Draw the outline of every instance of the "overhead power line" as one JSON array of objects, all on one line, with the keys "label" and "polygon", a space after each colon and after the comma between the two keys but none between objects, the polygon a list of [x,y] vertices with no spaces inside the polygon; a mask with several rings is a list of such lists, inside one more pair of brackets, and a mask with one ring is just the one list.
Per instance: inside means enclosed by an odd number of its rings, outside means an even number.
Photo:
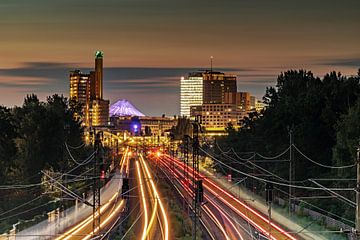
[{"label": "overhead power line", "polygon": [[78,165],[80,166],[85,165],[90,162],[93,158],[97,151],[96,149],[93,153],[91,153],[85,160],[78,162],[80,161],[75,160],[75,159],[70,151],[68,146],[66,142],[65,145],[67,151],[69,155],[72,160],[73,161]]},{"label": "overhead power line", "polygon": [[[284,183],[274,181],[266,179],[260,178],[256,176],[246,173],[232,167],[227,164],[224,163],[207,152],[200,148],[200,150],[217,162],[226,167],[234,171],[249,177],[255,179],[259,181],[272,183],[277,185],[284,186],[288,187],[291,186],[295,188],[301,189],[312,190],[324,190],[324,188],[316,187],[301,186],[297,185],[292,185]],[[353,188],[328,188],[329,190],[336,191],[355,191],[355,189]]]},{"label": "overhead power line", "polygon": [[351,168],[356,166],[356,163],[352,164],[353,165],[337,166],[332,166],[326,165],[319,163],[314,160],[313,160],[307,156],[298,148],[294,145],[293,146],[297,151],[299,153],[306,159],[311,162],[317,165],[325,168],[336,169],[340,169]]}]

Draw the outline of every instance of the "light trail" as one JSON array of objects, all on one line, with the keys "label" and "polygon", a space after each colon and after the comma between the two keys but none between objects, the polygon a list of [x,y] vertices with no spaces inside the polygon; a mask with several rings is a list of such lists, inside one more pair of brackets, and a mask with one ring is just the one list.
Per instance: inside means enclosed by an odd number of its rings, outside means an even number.
[{"label": "light trail", "polygon": [[141,174],[140,170],[139,163],[140,162],[136,161],[136,165],[137,171],[140,187],[142,201],[142,205],[144,209],[144,224],[143,231],[141,239],[144,240],[146,239],[148,224],[148,216],[147,207],[144,190]]},{"label": "light trail", "polygon": [[[147,230],[146,237],[149,235],[150,231],[151,230],[157,216],[158,201],[156,199],[155,193],[154,193],[151,191],[152,187],[150,185],[150,181],[146,181],[146,185],[149,193],[150,193],[151,196],[147,199],[154,199],[154,205],[152,210],[152,214],[150,220]],[[145,172],[144,167],[141,161],[140,164],[142,167],[142,171]]]},{"label": "light trail", "polygon": [[[248,210],[250,211],[258,217],[262,219],[266,224],[269,224],[269,220],[265,218],[265,217],[258,213],[256,211],[240,201],[236,198],[224,190],[208,179],[205,179],[205,181],[209,183],[214,187],[229,197],[233,200],[240,204]],[[258,228],[263,230],[263,232],[267,234],[268,237],[269,233],[269,232],[261,227],[261,226],[257,224],[252,220],[236,208],[229,202],[224,199],[224,202],[228,203],[231,208],[236,209],[237,212],[244,216],[253,223],[253,225],[257,226]],[[284,235],[288,238],[293,240],[297,240],[278,226],[271,222],[271,226],[277,229],[280,233]],[[212,187],[207,187],[209,191],[214,192],[212,193],[216,195],[216,193],[210,188]],[[272,239],[276,239],[275,237],[271,236]],[[223,199],[223,198],[219,196],[219,197]]]},{"label": "light trail", "polygon": [[205,197],[209,203],[210,201],[214,207],[220,212],[222,216],[224,216],[226,219],[230,224],[233,229],[234,229],[237,234],[238,235],[239,239],[244,240],[244,238],[243,238],[241,233],[240,232],[237,228],[229,218],[225,212],[220,208],[220,206],[208,197]]},{"label": "light trail", "polygon": [[169,227],[168,218],[166,214],[166,212],[159,194],[157,190],[154,182],[150,172],[146,163],[144,160],[142,155],[140,155],[140,159],[145,168],[148,178],[149,179],[152,186],[153,191],[155,195],[155,199],[158,201],[160,206],[161,212],[165,227],[164,230],[165,234],[164,235],[164,239],[167,240],[169,239]]},{"label": "light trail", "polygon": [[[91,213],[91,215],[70,229],[60,236],[55,239],[56,240],[67,240],[73,237],[86,227],[90,225],[94,219],[95,218],[99,217],[97,213],[96,212],[94,217]],[[114,203],[115,199],[117,199],[119,193],[117,192],[113,194],[113,195],[108,201],[107,203],[100,207],[100,215],[104,213],[113,201]],[[121,169],[122,170],[124,166],[124,162],[128,160],[128,156],[127,151],[128,153],[128,148],[127,148],[123,157],[120,161]],[[124,200],[121,200],[120,203],[112,214],[117,213],[118,209],[122,207],[124,204]],[[105,218],[104,222],[108,222],[110,219],[106,220]],[[100,225],[101,227],[105,224],[101,223]],[[99,231],[98,230],[95,229],[95,232]],[[90,236],[94,234],[93,232]]]},{"label": "light trail", "polygon": [[128,158],[128,152],[129,148],[128,146],[125,150],[123,155],[121,159],[119,164],[120,166],[120,172],[122,173],[124,167],[124,163]]},{"label": "light trail", "polygon": [[214,222],[218,227],[221,231],[225,237],[226,240],[230,240],[230,238],[227,233],[226,231],[218,220],[215,215],[207,206],[203,206],[203,207],[207,213]]},{"label": "light trail", "polygon": [[[271,239],[278,239],[273,236],[274,233],[280,233],[284,236],[286,236],[286,239],[296,240],[296,238],[292,236],[284,230],[277,225],[272,222],[269,223],[269,220],[254,210],[226,191],[225,191],[206,177],[203,175],[199,173],[199,176],[204,179],[206,183],[204,185],[209,191],[220,199],[234,211],[237,213],[266,235],[269,236],[269,232],[263,227],[258,224],[252,219],[246,215],[237,208],[227,200],[220,196],[220,194],[215,192],[212,188],[213,187],[218,190],[225,194],[225,195],[233,200],[247,210],[253,214],[265,224],[262,225],[269,225],[269,224],[277,230],[277,232],[273,232],[271,235]],[[185,165],[177,159],[166,156],[167,159],[173,161],[178,166],[182,167]],[[189,175],[192,176],[192,171],[188,171]],[[210,184],[212,187],[211,187],[207,184]],[[189,169],[191,168],[190,166]]]},{"label": "light trail", "polygon": [[[208,190],[214,195],[216,196],[221,200],[234,211],[237,213],[252,224],[254,226],[264,233],[268,235],[270,234],[266,231],[266,230],[256,223],[246,215],[244,214],[235,207],[229,202],[223,198],[217,193],[211,189],[208,185],[204,184],[204,187]],[[215,187],[223,192],[227,194],[224,190],[220,188],[216,185],[214,184]],[[209,181],[209,180],[199,173],[199,176],[203,178],[205,181]],[[188,170],[189,175],[192,176],[192,171],[190,171]],[[271,235],[272,239],[277,240],[272,236]],[[182,165],[182,163],[179,164]]]},{"label": "light trail", "polygon": [[[205,196],[205,197],[209,203],[210,202],[217,210],[222,216],[226,218],[226,220],[230,223],[231,227],[235,230],[236,234],[238,237],[237,239],[243,240],[243,238],[241,234],[237,228],[227,216],[225,212],[222,210],[220,206],[218,208],[217,203],[216,203],[209,197]],[[221,231],[226,239],[231,239],[228,235],[226,231],[216,217],[214,213],[211,209],[206,206],[203,205],[206,213],[209,217],[214,223]],[[176,171],[172,171],[163,160],[164,159],[160,159],[160,160],[164,165],[167,168],[177,177],[178,180],[181,174],[183,177],[183,173],[181,172],[177,169],[174,170]],[[183,187],[190,196],[191,196],[192,193],[192,189],[188,186],[186,184],[182,184]],[[181,180],[180,183],[184,183]]]},{"label": "light trail", "polygon": [[[111,213],[101,222],[99,227],[98,227],[90,234],[89,234],[84,238],[81,240],[87,240],[91,238],[91,236],[95,235],[98,231],[102,228],[111,220],[112,220],[116,213],[117,215],[119,211],[124,205],[125,201],[123,198],[114,210],[111,210]],[[125,164],[126,166],[126,172],[127,174],[129,169],[128,165],[129,161],[128,147],[127,147],[123,156],[123,157],[120,162],[120,167],[121,165],[120,171],[122,172]],[[118,194],[116,194],[116,197],[118,197]]]},{"label": "light trail", "polygon": [[[73,227],[69,230],[54,240],[59,240],[64,239],[62,240],[67,240],[74,236],[75,235],[91,223],[93,219],[93,217],[91,214],[90,216],[78,224]],[[100,214],[102,214],[110,204],[113,200],[114,201],[118,193],[116,192],[109,200],[109,201],[100,208]],[[95,218],[99,216],[96,213]]]},{"label": "light trail", "polygon": [[112,220],[116,213],[117,214],[118,214],[120,209],[123,207],[125,200],[122,199],[118,205],[115,209],[115,210],[111,212],[111,213],[106,219],[101,222],[100,226],[95,229],[92,233],[87,235],[83,240],[87,240],[91,238],[92,235],[94,235],[102,228],[111,220]]}]

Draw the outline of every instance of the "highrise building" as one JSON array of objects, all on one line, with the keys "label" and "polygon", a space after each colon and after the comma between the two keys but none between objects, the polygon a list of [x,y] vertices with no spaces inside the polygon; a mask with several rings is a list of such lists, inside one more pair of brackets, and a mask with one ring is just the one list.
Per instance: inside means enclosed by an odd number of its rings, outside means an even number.
[{"label": "highrise building", "polygon": [[206,71],[202,74],[203,78],[203,103],[206,104],[210,104],[214,103],[218,104],[225,103],[225,94],[228,93],[236,93],[237,91],[237,87],[236,76],[232,75],[230,75],[220,72],[210,71]]},{"label": "highrise building", "polygon": [[256,97],[254,96],[250,96],[250,108],[251,110],[255,110],[256,108]]},{"label": "highrise building", "polygon": [[83,73],[79,70],[75,70],[70,72],[70,98],[76,100],[80,103],[84,105],[88,104],[90,100],[90,74],[87,74]]},{"label": "highrise building", "polygon": [[243,116],[242,111],[238,108],[236,104],[225,104],[221,103],[217,104],[216,103],[208,104],[205,103],[200,106],[192,106],[191,109],[192,116],[201,116],[201,123],[207,132],[224,132],[226,127],[230,124],[236,128],[239,126],[239,121]]},{"label": "highrise building", "polygon": [[77,70],[70,72],[70,99],[73,99],[83,105],[83,116],[84,114],[83,124],[88,127],[93,126],[104,126],[108,124],[109,118],[109,101],[103,99],[103,52],[97,51],[95,54],[95,71],[91,71],[89,74],[85,74]]},{"label": "highrise building", "polygon": [[225,97],[224,99],[225,103],[230,104],[235,104],[243,111],[247,112],[251,110],[251,97],[249,92],[237,92],[233,93],[229,92],[231,93],[225,93]]},{"label": "highrise building", "polygon": [[97,99],[92,101],[91,112],[92,110],[91,125],[94,126],[104,126],[108,124],[109,120],[109,100]]},{"label": "highrise building", "polygon": [[189,74],[186,78],[182,77],[180,83],[180,114],[183,116],[190,116],[190,110],[191,106],[198,106],[203,104],[220,104],[225,103],[225,94],[230,92],[231,93],[235,92],[236,94],[237,89],[236,76],[214,71],[205,70],[205,71],[194,72]]},{"label": "highrise building", "polygon": [[203,78],[202,73],[190,73],[187,78],[182,77],[180,83],[180,112],[181,116],[185,116],[190,117],[190,108],[191,106],[202,105],[203,101]]}]

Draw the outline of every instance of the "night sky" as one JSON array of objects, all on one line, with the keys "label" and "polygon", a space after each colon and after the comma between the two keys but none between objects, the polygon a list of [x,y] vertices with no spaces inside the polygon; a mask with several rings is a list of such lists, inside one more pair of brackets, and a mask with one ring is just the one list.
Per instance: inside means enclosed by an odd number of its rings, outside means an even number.
[{"label": "night sky", "polygon": [[68,71],[77,68],[88,72],[93,66],[95,49],[104,51],[104,96],[112,102],[120,98],[125,98],[129,100],[147,115],[159,115],[163,113],[170,115],[179,113],[179,79],[190,71],[202,68],[208,68],[210,64],[210,56],[214,56],[214,68],[238,75],[238,90],[249,91],[259,98],[263,96],[265,87],[276,84],[276,76],[282,71],[292,68],[305,68],[320,76],[333,69],[347,75],[354,75],[360,67],[360,0],[354,0],[212,0],[31,0],[0,0],[0,104],[8,106],[21,105],[24,97],[27,93],[35,93],[43,100],[48,94],[59,93],[68,96],[69,88]]}]

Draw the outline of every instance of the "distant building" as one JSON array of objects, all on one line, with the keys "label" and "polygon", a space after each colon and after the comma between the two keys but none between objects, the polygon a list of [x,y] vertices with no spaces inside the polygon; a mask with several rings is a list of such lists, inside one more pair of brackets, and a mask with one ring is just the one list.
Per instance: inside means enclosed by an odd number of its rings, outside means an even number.
[{"label": "distant building", "polygon": [[95,54],[95,71],[91,71],[89,74],[83,73],[79,70],[75,70],[70,72],[70,99],[74,99],[79,103],[83,105],[83,113],[84,115],[83,124],[88,127],[93,126],[104,126],[108,125],[109,119],[109,101],[103,99],[103,52],[97,51]]},{"label": "distant building", "polygon": [[90,74],[87,74],[83,73],[79,70],[75,70],[70,72],[70,97],[71,99],[75,99],[80,103],[84,105],[88,104],[90,100]]},{"label": "distant building", "polygon": [[256,109],[256,97],[254,96],[250,96],[250,110],[252,111]]},{"label": "distant building", "polygon": [[260,112],[265,109],[267,105],[266,104],[259,100],[258,101],[257,99],[255,108],[257,112]]},{"label": "distant building", "polygon": [[190,117],[190,107],[192,106],[201,105],[203,102],[203,78],[201,73],[191,73],[193,74],[189,74],[187,78],[182,77],[180,83],[180,115]]},{"label": "distant building", "polygon": [[203,104],[200,106],[195,106],[191,107],[191,112],[193,116],[201,116],[201,125],[205,128],[206,132],[224,132],[229,123],[235,128],[239,127],[239,121],[243,116],[244,112],[240,110],[236,104]]},{"label": "distant building", "polygon": [[98,50],[95,54],[95,70],[94,75],[95,79],[95,99],[103,99],[103,52],[99,51]]},{"label": "distant building", "polygon": [[206,71],[202,73],[203,81],[203,102],[204,104],[213,103],[219,104],[220,103],[225,103],[225,94],[228,93],[236,93],[237,91],[237,85],[236,76],[232,75],[228,75],[224,73],[220,72],[210,71]]},{"label": "distant building", "polygon": [[91,120],[92,126],[103,126],[108,125],[109,119],[109,100],[97,99],[92,101],[91,114]]},{"label": "distant building", "polygon": [[177,124],[177,120],[175,118],[163,117],[159,117],[137,116],[111,116],[110,120],[116,130],[125,131],[129,132],[134,136],[163,136],[168,133],[171,128]]},{"label": "distant building", "polygon": [[197,117],[201,117],[202,123],[208,133],[215,132],[224,132],[229,123],[235,128],[240,127],[240,121],[252,111],[263,109],[264,105],[248,92],[237,92],[237,77],[234,75],[226,74],[222,72],[208,70],[191,73],[190,72],[186,78],[182,77],[180,83],[180,111],[181,115],[193,118]]},{"label": "distant building", "polygon": [[250,93],[248,92],[228,92],[230,93],[225,93],[225,99],[224,103],[232,104],[236,104],[240,109],[247,112],[250,111],[251,107],[251,102]]},{"label": "distant building", "polygon": [[190,116],[190,108],[193,106],[198,106],[202,104],[211,104],[215,103],[218,104],[225,103],[225,93],[236,93],[237,87],[236,76],[226,74],[221,72],[205,70],[206,71],[201,71],[189,73],[187,77],[182,77],[180,83],[180,112],[181,116]]}]

